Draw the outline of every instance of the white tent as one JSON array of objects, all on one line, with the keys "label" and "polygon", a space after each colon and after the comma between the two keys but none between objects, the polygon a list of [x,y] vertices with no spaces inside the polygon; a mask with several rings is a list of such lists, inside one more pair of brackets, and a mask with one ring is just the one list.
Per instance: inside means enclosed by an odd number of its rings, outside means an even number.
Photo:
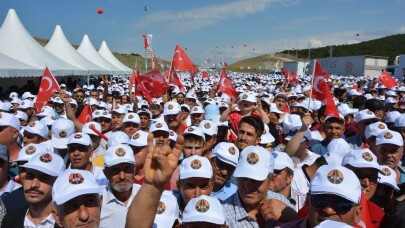
[{"label": "white tent", "polygon": [[46,50],[70,64],[84,70],[90,74],[106,74],[111,73],[106,69],[101,67],[91,62],[81,55],[76,50],[70,43],[65,36],[63,31],[60,25],[56,25],[54,32],[51,38],[45,47]]},{"label": "white tent", "polygon": [[[14,9],[10,9],[0,29],[0,52],[8,56],[33,67],[38,68],[45,69],[46,65],[50,69],[55,76],[70,75],[76,75],[83,74],[83,70],[69,64],[58,58],[44,49],[27,31],[19,19]],[[33,73],[31,76],[42,76],[42,72],[38,74]]]},{"label": "white tent", "polygon": [[44,70],[44,69],[37,67],[32,66],[19,61],[1,53],[0,54],[0,77],[12,77],[25,76],[42,75]]},{"label": "white tent", "polygon": [[102,43],[99,49],[98,53],[103,57],[109,62],[118,68],[122,69],[123,71],[127,71],[127,72],[129,75],[132,71],[132,69],[131,69],[118,60],[112,53],[107,45],[108,44],[104,41],[102,41]]},{"label": "white tent", "polygon": [[108,69],[112,71],[111,73],[119,74],[120,73],[125,73],[120,69],[110,63],[99,54],[94,47],[91,42],[87,35],[84,35],[84,36],[80,45],[77,51],[84,57],[95,64],[101,67]]}]

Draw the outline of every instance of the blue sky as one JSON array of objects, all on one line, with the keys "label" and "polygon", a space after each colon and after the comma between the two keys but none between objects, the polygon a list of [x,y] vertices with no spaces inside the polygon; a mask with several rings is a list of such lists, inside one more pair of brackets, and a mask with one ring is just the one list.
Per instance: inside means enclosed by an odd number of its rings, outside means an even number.
[{"label": "blue sky", "polygon": [[[97,50],[104,39],[112,51],[123,53],[137,53],[144,54],[142,34],[147,32],[153,35],[153,48],[161,59],[171,60],[176,43],[183,47],[195,64],[201,65],[203,60],[208,58],[213,62],[225,61],[229,63],[242,59],[286,49],[316,47],[328,45],[353,43],[405,32],[405,0],[243,0],[207,0],[203,1],[191,0],[64,0],[41,0],[37,1],[17,0],[2,0],[0,7],[0,17],[3,21],[9,8],[14,8],[25,27],[32,36],[49,39],[56,25],[60,25],[71,44],[80,44],[84,34],[88,35]],[[104,11],[100,16],[96,10],[101,7]],[[145,5],[148,6],[145,25]]]}]

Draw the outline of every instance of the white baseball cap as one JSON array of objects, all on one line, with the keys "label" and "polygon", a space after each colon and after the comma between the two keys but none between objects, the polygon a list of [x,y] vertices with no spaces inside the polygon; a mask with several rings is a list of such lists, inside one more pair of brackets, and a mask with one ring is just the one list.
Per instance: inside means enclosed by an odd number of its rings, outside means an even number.
[{"label": "white baseball cap", "polygon": [[28,117],[26,113],[18,110],[13,114],[20,120],[28,121],[26,120],[28,120]]},{"label": "white baseball cap", "polygon": [[351,165],[352,167],[361,168],[372,168],[377,169],[380,173],[379,165],[376,156],[367,148],[363,149],[359,149],[353,150],[346,154],[342,162],[342,166]]},{"label": "white baseball cap", "polygon": [[225,223],[225,215],[223,209],[223,207],[217,198],[205,195],[201,195],[201,196],[191,199],[186,206],[183,213],[182,221],[183,223],[194,222],[204,222],[222,225],[226,224]]},{"label": "white baseball cap", "polygon": [[347,93],[348,96],[359,96],[364,95],[362,94],[355,89],[350,89]]},{"label": "white baseball cap", "polygon": [[92,144],[92,142],[90,138],[87,134],[79,132],[80,133],[73,133],[68,139],[67,145],[74,144],[78,144],[86,146],[91,146]]},{"label": "white baseball cap", "polygon": [[178,114],[181,110],[180,106],[177,102],[171,101],[170,101],[166,103],[165,102],[163,114],[164,116],[167,115],[173,115]]},{"label": "white baseball cap", "polygon": [[187,128],[183,133],[184,136],[192,134],[190,135],[193,135],[198,136],[203,138],[204,142],[205,140],[205,136],[201,128],[199,127],[191,126]]},{"label": "white baseball cap", "polygon": [[42,153],[35,153],[22,167],[36,170],[51,176],[59,176],[65,169],[64,159],[57,154],[49,152],[46,152]]},{"label": "white baseball cap", "polygon": [[18,154],[18,156],[16,160],[13,161],[15,162],[22,161],[26,161],[28,162],[29,160],[34,154],[39,153],[51,152],[47,145],[43,144],[35,144],[31,143],[21,148],[21,149]]},{"label": "white baseball cap", "polygon": [[191,108],[191,110],[190,114],[204,114],[204,110],[203,107],[199,106],[193,106],[195,107]]},{"label": "white baseball cap", "polygon": [[244,101],[253,102],[251,103],[256,103],[257,101],[257,99],[254,94],[250,93],[242,93],[239,95],[239,99],[237,103],[238,104],[239,104]]},{"label": "white baseball cap", "polygon": [[196,177],[211,179],[213,175],[213,170],[210,161],[205,157],[200,156],[196,155],[194,155],[184,159],[180,165],[179,171],[180,175],[180,179],[185,179],[189,178]]},{"label": "white baseball cap", "polygon": [[121,163],[125,163],[136,164],[135,159],[133,151],[131,147],[127,145],[121,144],[119,144],[108,148],[105,152],[104,157],[104,163],[105,167],[110,167]]},{"label": "white baseball cap", "polygon": [[[53,103],[64,104],[64,102],[62,101],[60,97],[56,97],[53,99]],[[90,99],[92,99],[91,97]]]},{"label": "white baseball cap", "polygon": [[348,200],[355,203],[359,203],[361,196],[361,188],[359,180],[357,176],[349,169],[339,165],[323,165],[316,171],[310,183],[310,195],[325,194],[331,194],[339,196]]},{"label": "white baseball cap", "polygon": [[388,166],[384,165],[380,165],[379,169],[382,171],[378,174],[378,176],[380,179],[378,183],[379,184],[387,185],[393,188],[397,191],[401,190],[400,189],[398,186],[396,179],[397,179],[397,175],[395,171]]},{"label": "white baseball cap", "polygon": [[360,110],[358,109],[353,109],[348,106],[349,105],[345,103],[341,103],[338,107],[339,114],[340,112],[343,116],[347,116],[349,114],[355,114]]},{"label": "white baseball cap", "polygon": [[294,170],[294,165],[293,161],[289,155],[284,152],[274,151],[270,154],[273,156],[274,160],[274,170],[281,170],[287,167],[291,169],[292,170]]},{"label": "white baseball cap", "polygon": [[152,133],[156,131],[162,131],[169,132],[169,129],[165,121],[159,120],[158,120],[151,124],[151,126],[149,132]]},{"label": "white baseball cap", "polygon": [[28,98],[35,98],[36,96],[32,94],[30,93],[32,92],[24,92],[22,96],[23,101],[24,100]]},{"label": "white baseball cap", "polygon": [[172,130],[169,130],[169,139],[173,141],[176,141],[178,136],[177,133]]},{"label": "white baseball cap", "polygon": [[248,178],[260,181],[262,181],[266,179],[269,173],[274,173],[274,159],[271,155],[265,148],[258,146],[248,146],[241,152],[239,161],[234,173],[234,177],[241,177]]},{"label": "white baseball cap", "polygon": [[387,131],[380,133],[376,138],[376,145],[385,144],[391,144],[399,146],[403,146],[403,139],[400,133],[399,133],[395,131],[387,130]]},{"label": "white baseball cap", "polygon": [[220,160],[235,167],[237,166],[239,157],[239,150],[233,143],[227,142],[219,142],[212,150],[211,158],[216,157]]},{"label": "white baseball cap", "polygon": [[349,144],[344,139],[340,138],[336,139],[333,139],[328,145],[326,149],[327,153],[323,155],[325,159],[329,165],[341,165],[344,157],[348,153],[352,150]]},{"label": "white baseball cap", "polygon": [[173,194],[171,191],[164,191],[161,196],[159,204],[156,215],[154,221],[153,228],[168,227],[172,227],[174,223],[179,217],[179,208],[178,204],[177,199]]},{"label": "white baseball cap", "polygon": [[88,194],[100,194],[101,190],[93,174],[85,170],[69,169],[64,171],[61,175],[59,175],[55,182],[53,186],[52,192],[52,196],[53,200],[57,205],[61,205],[70,200],[78,196]]},{"label": "white baseball cap", "polygon": [[18,93],[16,92],[11,92],[9,96],[10,99],[18,98]]},{"label": "white baseball cap", "polygon": [[54,116],[55,114],[55,112],[53,108],[49,106],[44,106],[38,114],[34,114],[39,117]]},{"label": "white baseball cap", "polygon": [[211,136],[216,135],[218,131],[218,127],[216,123],[212,121],[208,120],[204,120],[200,122],[199,127],[201,129],[203,133],[208,135]]},{"label": "white baseball cap", "polygon": [[39,121],[36,121],[32,122],[24,128],[24,132],[26,131],[33,134],[36,134],[42,137],[42,138],[47,139],[49,131],[48,127],[46,125]]},{"label": "white baseball cap", "polygon": [[275,141],[275,139],[270,132],[269,129],[268,125],[264,124],[264,130],[262,135],[261,136],[260,144],[266,144],[271,143]]},{"label": "white baseball cap", "polygon": [[400,116],[396,118],[394,122],[394,126],[398,128],[402,128],[405,127],[405,114],[401,114]]},{"label": "white baseball cap", "polygon": [[388,112],[386,116],[384,121],[386,122],[384,123],[394,123],[396,119],[397,118],[402,115],[401,114],[401,113],[397,111],[390,111],[392,112]]},{"label": "white baseball cap", "polygon": [[92,128],[94,128],[100,132],[102,131],[101,125],[97,122],[91,121],[92,122],[88,122],[83,125],[82,129],[82,133],[87,133],[85,134],[99,136],[97,133],[92,130]]},{"label": "white baseball cap", "polygon": [[34,105],[33,101],[29,100],[23,100],[19,106],[19,109],[24,109],[33,108],[34,106]]},{"label": "white baseball cap", "polygon": [[330,220],[324,220],[316,226],[313,228],[353,228],[353,226],[351,226],[343,222],[334,221]]},{"label": "white baseball cap", "polygon": [[127,114],[128,112],[128,110],[122,105],[117,104],[111,112],[113,113],[114,112],[120,114]]},{"label": "white baseball cap", "polygon": [[16,104],[20,105],[22,101],[20,101],[22,100],[17,97],[16,97],[14,98],[9,102],[12,104]]},{"label": "white baseball cap", "polygon": [[[291,114],[287,116],[284,118],[283,125],[283,133],[288,134],[295,131],[300,129],[302,125],[301,117],[299,115],[295,114]],[[290,135],[286,137],[286,140],[289,140],[293,137]]]},{"label": "white baseball cap", "polygon": [[149,133],[141,130],[138,130],[133,134],[128,143],[130,145],[137,147],[142,147],[147,146],[147,138]]},{"label": "white baseball cap", "polygon": [[139,124],[141,123],[139,115],[135,113],[127,113],[124,118],[123,121],[123,123],[131,122],[132,123]]},{"label": "white baseball cap", "polygon": [[129,136],[125,133],[122,131],[116,131],[111,133],[108,139],[109,139],[107,144],[109,148],[115,145],[124,144],[128,144],[130,140]]},{"label": "white baseball cap", "polygon": [[369,125],[365,128],[365,135],[366,139],[367,139],[373,136],[377,136],[379,134],[388,130],[389,130],[386,124],[382,122],[378,121],[380,122],[376,122]]},{"label": "white baseball cap", "polygon": [[367,109],[365,109],[360,111],[356,114],[355,119],[357,124],[358,123],[361,121],[371,119],[378,119],[378,120],[381,118],[376,117],[374,113],[371,111]]},{"label": "white baseball cap", "polygon": [[48,126],[51,126],[56,120],[57,119],[53,116],[47,116],[43,117],[40,121],[42,123]]},{"label": "white baseball cap", "polygon": [[75,132],[75,128],[74,124],[71,120],[63,118],[62,118],[55,120],[51,127],[52,133],[51,143],[54,148],[61,149],[66,149],[69,137]]},{"label": "white baseball cap", "polygon": [[183,104],[182,103],[181,108],[185,108],[186,109],[190,112],[191,110],[189,106],[190,105],[184,104]]},{"label": "white baseball cap", "polygon": [[16,116],[12,114],[3,112],[0,112],[0,126],[10,126],[16,129],[16,130],[20,130],[20,122]]},{"label": "white baseball cap", "polygon": [[192,92],[188,92],[186,95],[186,99],[197,99],[197,98],[196,94]]},{"label": "white baseball cap", "polygon": [[141,114],[147,114],[149,117],[150,120],[152,117],[152,113],[147,109],[139,109],[137,113],[139,117]]}]

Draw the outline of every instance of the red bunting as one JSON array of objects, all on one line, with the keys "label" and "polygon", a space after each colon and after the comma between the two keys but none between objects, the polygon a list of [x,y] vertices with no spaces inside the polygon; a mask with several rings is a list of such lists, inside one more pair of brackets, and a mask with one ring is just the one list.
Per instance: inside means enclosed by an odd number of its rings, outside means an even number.
[{"label": "red bunting", "polygon": [[315,99],[319,100],[324,104],[326,105],[326,108],[324,116],[330,116],[334,117],[339,118],[339,113],[332,96],[330,90],[329,86],[325,78],[325,75],[330,75],[325,72],[324,73],[320,64],[317,60],[314,60],[314,72],[313,77],[312,92],[311,97]]},{"label": "red bunting", "polygon": [[44,71],[43,75],[38,92],[37,99],[35,105],[36,110],[41,110],[42,108],[51,96],[51,95],[59,90],[59,85],[55,78],[47,66]]},{"label": "red bunting", "polygon": [[222,69],[221,77],[218,83],[217,89],[220,91],[221,91],[227,95],[235,101],[237,100],[237,94],[235,84],[233,80],[227,76],[225,69]]},{"label": "red bunting", "polygon": [[397,84],[394,78],[392,78],[388,72],[384,72],[380,75],[382,76],[379,76],[379,80],[387,89],[391,89],[393,87]]}]

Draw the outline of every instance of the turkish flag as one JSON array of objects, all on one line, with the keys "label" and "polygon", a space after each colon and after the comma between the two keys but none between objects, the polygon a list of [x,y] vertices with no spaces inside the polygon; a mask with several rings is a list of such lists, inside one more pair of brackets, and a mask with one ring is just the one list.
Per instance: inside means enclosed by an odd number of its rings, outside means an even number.
[{"label": "turkish flag", "polygon": [[130,82],[132,85],[135,84],[136,75],[139,75],[139,71],[137,68],[136,73],[133,69],[130,79]]},{"label": "turkish flag", "polygon": [[198,69],[196,68],[191,60],[182,48],[178,45],[176,45],[175,50],[173,57],[172,66],[176,69],[181,70],[179,71],[184,72],[189,71],[192,76],[194,77],[194,75],[198,73]]},{"label": "turkish flag", "polygon": [[380,82],[388,89],[390,89],[396,85],[397,84],[394,78],[392,78],[388,72],[383,72],[379,78]]},{"label": "turkish flag", "polygon": [[225,69],[222,69],[221,77],[218,83],[217,89],[220,91],[221,91],[230,97],[235,101],[237,100],[237,94],[235,84],[233,80],[227,76]]},{"label": "turkish flag", "polygon": [[87,104],[83,109],[81,113],[78,118],[78,121],[83,124],[87,123],[88,122],[92,121],[92,113],[91,108],[89,104]]},{"label": "turkish flag", "polygon": [[42,79],[39,88],[37,98],[35,105],[36,110],[41,110],[42,108],[51,96],[51,95],[59,90],[59,85],[55,78],[50,71],[47,66],[44,71]]},{"label": "turkish flag", "polygon": [[340,118],[338,110],[334,102],[332,95],[330,91],[329,85],[325,79],[325,75],[330,75],[324,72],[323,72],[322,68],[320,64],[317,60],[314,60],[314,70],[313,77],[312,92],[311,97],[315,99],[319,100],[326,105],[326,109],[324,115],[325,116],[330,116],[338,118]]},{"label": "turkish flag", "polygon": [[297,78],[296,73],[294,73],[287,70],[289,69],[283,68],[282,72],[285,78],[287,83],[297,84],[298,83],[298,79]]},{"label": "turkish flag", "polygon": [[180,91],[185,92],[186,90],[182,84],[176,72],[173,67],[174,66],[172,66],[169,72],[169,81],[168,79],[169,84],[172,84],[177,85],[180,90]]},{"label": "turkish flag", "polygon": [[152,97],[159,97],[166,93],[168,86],[164,78],[161,74],[157,69],[155,69],[150,72],[149,72],[144,75],[136,75],[136,94],[145,96],[148,101],[148,102],[152,102]]},{"label": "turkish flag", "polygon": [[202,79],[206,79],[208,82],[210,79],[208,73],[205,71],[203,71],[202,74]]}]

